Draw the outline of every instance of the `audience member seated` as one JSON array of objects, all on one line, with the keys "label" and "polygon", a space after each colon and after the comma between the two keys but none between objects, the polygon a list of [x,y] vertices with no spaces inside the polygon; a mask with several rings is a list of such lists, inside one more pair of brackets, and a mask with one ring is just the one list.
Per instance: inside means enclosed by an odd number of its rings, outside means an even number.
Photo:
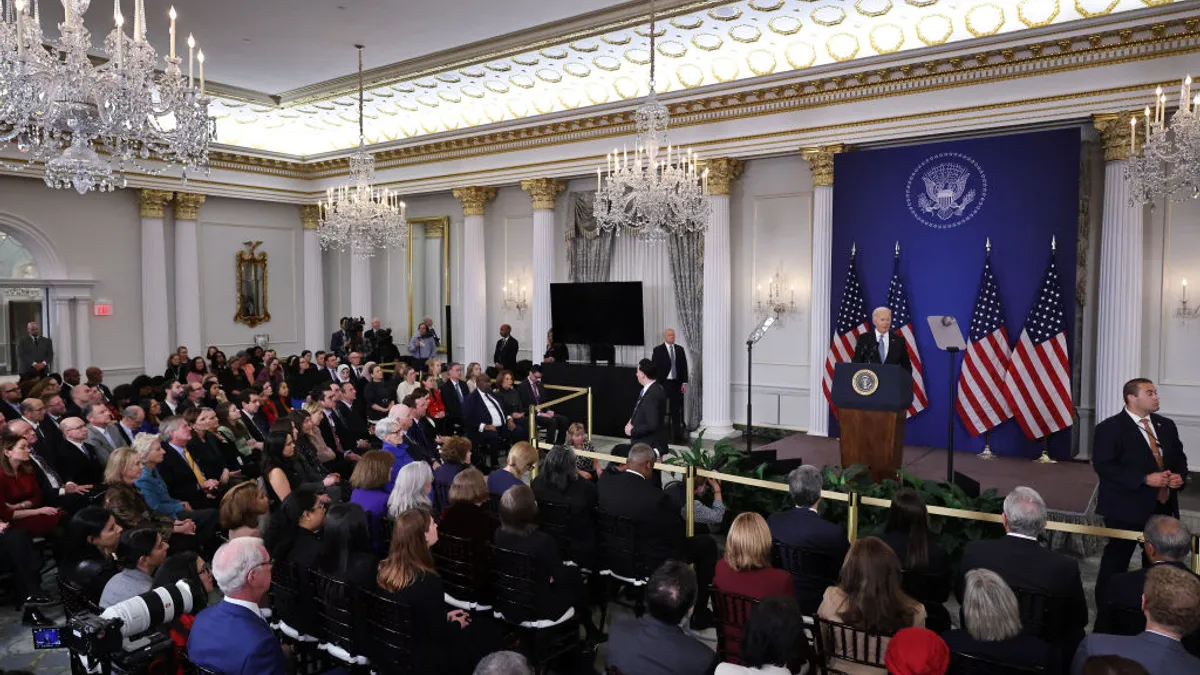
[{"label": "audience member seated", "polygon": [[[517,387],[523,410],[528,410],[531,406],[538,405],[550,399],[542,382],[541,364],[533,364],[530,368],[527,378]],[[568,417],[549,409],[538,411],[535,418],[538,428],[545,429],[547,433],[547,441],[556,444],[562,444],[566,442],[568,429],[571,423]],[[525,429],[530,428],[526,422]]]},{"label": "audience member seated", "polygon": [[387,515],[387,503],[391,492],[386,489],[395,458],[391,454],[381,450],[373,450],[365,453],[356,464],[350,478],[350,484],[353,490],[351,494],[350,502],[361,507],[365,513],[374,549],[383,553],[383,522]]},{"label": "audience member seated", "polygon": [[708,591],[713,579],[718,556],[716,543],[710,536],[704,535],[688,538],[686,534],[685,523],[673,502],[652,479],[656,452],[648,445],[639,442],[631,447],[624,469],[613,475],[601,479],[598,486],[598,505],[605,513],[630,519],[638,526],[640,534],[638,555],[645,560],[649,569],[654,569],[669,558],[693,562],[698,583],[696,593],[696,607],[691,623],[692,629],[701,630],[712,626],[712,614],[708,607]]},{"label": "audience member seated", "polygon": [[321,550],[320,534],[326,514],[326,504],[315,490],[302,486],[292,492],[277,511],[271,514],[265,541],[270,551],[272,560],[291,562],[299,570],[315,569]]},{"label": "audience member seated", "polygon": [[[795,591],[792,575],[786,571],[771,567],[771,534],[766,522],[758,513],[744,512],[735,518],[729,530],[723,559],[717,563],[713,586],[720,591],[759,600],[781,595],[794,599]],[[724,639],[726,654],[738,655],[743,644],[743,626],[724,626]]]},{"label": "audience member seated", "polygon": [[234,486],[223,496],[219,510],[221,528],[227,531],[227,539],[246,537],[262,538],[264,529],[263,520],[269,512],[269,502],[265,490],[258,481],[245,481]]},{"label": "audience member seated", "polygon": [[410,455],[416,459],[433,463],[438,455],[438,445],[443,444],[450,438],[438,434],[436,425],[430,417],[429,408],[437,391],[419,388],[403,400],[404,405],[410,409],[412,424],[405,432],[404,437]]},{"label": "audience member seated", "polygon": [[[606,667],[615,669],[620,673],[642,675],[704,675],[713,672],[716,656],[712,649],[684,631],[680,625],[692,608],[697,596],[697,581],[695,572],[684,563],[669,559],[653,572],[645,588],[646,613],[640,618],[627,617],[616,621],[610,630],[606,658]],[[639,451],[636,446],[630,452],[631,457]]]},{"label": "audience member seated", "polygon": [[[726,511],[720,482],[711,478],[702,478],[695,481],[695,487],[691,497],[693,512],[693,520],[696,532],[711,533],[711,528],[722,525],[725,519]],[[687,511],[686,480],[673,480],[664,486],[664,490],[679,509],[681,518],[687,519]],[[707,501],[703,498],[711,493],[711,499]]]},{"label": "audience member seated", "polygon": [[431,496],[433,475],[430,466],[423,462],[413,462],[403,467],[397,475],[395,483],[389,496],[387,505],[389,515],[393,520],[401,513],[408,510],[417,509],[426,511],[432,514],[432,501]]},{"label": "audience member seated", "polygon": [[[1130,626],[1119,625],[1113,618],[1114,612],[1126,613],[1133,612],[1140,618],[1142,597],[1146,573],[1149,567],[1110,576],[1106,591],[1102,596],[1105,600],[1102,606],[1097,607],[1097,618],[1093,631],[1103,633],[1130,634]],[[1178,520],[1166,515],[1154,515],[1148,520],[1143,532],[1145,554],[1152,566],[1165,565],[1187,570],[1185,563],[1191,550],[1191,532]]]},{"label": "audience member seated", "polygon": [[[139,433],[149,433],[157,435],[160,430],[160,423],[162,412],[162,404],[156,399],[142,399],[137,405],[143,412],[144,418],[140,426],[135,430]],[[48,402],[47,411],[51,407]],[[56,399],[61,403],[61,398]]]},{"label": "audience member seated", "polygon": [[389,478],[384,488],[390,491],[394,485],[396,475],[404,466],[412,462],[413,458],[409,454],[403,438],[404,432],[411,424],[408,407],[401,405],[392,407],[392,413],[399,411],[400,418],[386,417],[375,424],[375,434],[382,443],[382,451],[386,452],[394,458],[389,471]]},{"label": "audience member seated", "polygon": [[[198,545],[198,523],[189,519],[175,519],[152,510],[135,485],[135,481],[142,476],[143,466],[134,448],[122,447],[113,452],[110,456],[106,472],[106,483],[108,487],[104,497],[104,506],[114,513],[123,529],[151,528],[156,530],[163,538],[168,540],[172,549],[195,550]],[[213,536],[212,522],[205,535]]]},{"label": "audience member seated", "polygon": [[525,478],[538,460],[538,451],[527,442],[519,442],[512,446],[507,455],[506,464],[502,470],[494,471],[488,474],[488,488],[490,493],[498,497],[502,495],[510,488],[515,486],[526,485]]},{"label": "audience member seated", "polygon": [[355,586],[366,588],[374,588],[379,558],[372,550],[367,518],[363,509],[356,503],[332,505],[325,516],[321,539],[321,547],[317,567],[321,572]]},{"label": "audience member seated", "polygon": [[537,620],[557,621],[573,606],[576,617],[585,628],[589,639],[598,640],[601,635],[593,620],[586,600],[578,568],[565,566],[562,561],[557,543],[551,536],[539,530],[537,524],[538,506],[532,489],[523,485],[508,489],[500,499],[499,511],[501,526],[495,533],[493,541],[497,548],[533,555],[535,577],[538,582],[538,592],[533,602]]},{"label": "audience member seated", "polygon": [[314,477],[297,458],[296,445],[293,434],[272,431],[264,445],[262,475],[267,479],[264,483],[270,504],[280,504],[294,491],[303,487],[314,492],[323,492],[326,488],[336,485],[339,477],[335,474],[330,474],[317,481],[311,481]]},{"label": "audience member seated", "polygon": [[[901,629],[912,626],[924,627],[925,610],[922,604],[905,594],[901,588],[900,562],[895,553],[878,537],[867,537],[858,540],[852,545],[844,563],[839,584],[826,589],[817,613],[821,618],[844,624],[861,631],[884,636],[884,641]],[[831,660],[830,667],[850,675],[886,675],[882,669],[844,661],[835,657]],[[839,635],[831,634],[827,636],[834,651],[840,651]]]},{"label": "audience member seated", "polygon": [[[186,581],[193,590],[201,590],[206,593],[212,593],[215,584],[209,564],[193,550],[172,554],[160,565],[153,578],[153,587],[175,586],[179,581]],[[194,613],[184,613],[177,616],[168,626],[171,638],[178,650],[186,650],[188,639],[196,617]],[[181,667],[176,670],[177,675],[184,675]]]},{"label": "audience member seated", "polygon": [[499,651],[485,656],[476,666],[472,675],[534,675],[534,672],[527,659],[520,653],[511,651]]},{"label": "audience member seated", "polygon": [[[793,470],[788,474],[789,491],[794,507],[771,515],[767,520],[773,541],[824,556],[832,570],[841,569],[849,548],[847,535],[842,527],[824,520],[819,516],[819,507],[821,502],[822,476],[818,467],[806,464]],[[796,577],[797,597],[802,612],[809,614],[814,613],[821,602],[827,586],[816,575]]]},{"label": "audience member seated", "polygon": [[254,438],[243,419],[241,411],[233,403],[226,402],[217,404],[215,412],[218,423],[217,432],[225,441],[233,445],[241,459],[241,467],[246,477],[256,477],[260,466],[263,443]]},{"label": "audience member seated", "polygon": [[889,641],[885,656],[888,675],[945,675],[950,662],[950,652],[944,641],[935,633],[923,627],[910,627],[898,631]]},{"label": "audience member seated", "polygon": [[153,587],[153,574],[165,559],[169,548],[168,544],[158,532],[150,527],[131,530],[125,530],[121,535],[116,555],[123,570],[107,581],[100,598],[99,606],[103,609],[148,591]]},{"label": "audience member seated", "polygon": [[78,587],[88,599],[97,604],[107,582],[121,570],[116,559],[116,552],[119,545],[122,530],[113,513],[103,507],[89,506],[78,511],[68,524],[64,538],[59,564],[59,574],[62,579]]},{"label": "audience member seated", "polygon": [[218,501],[216,496],[221,483],[217,478],[209,478],[200,467],[199,460],[190,453],[189,444],[192,438],[192,428],[181,415],[166,418],[161,424],[160,438],[165,454],[157,469],[171,496],[178,501],[189,503],[193,508],[202,508],[215,507]]},{"label": "audience member seated", "polygon": [[466,436],[470,439],[479,453],[486,449],[488,457],[494,457],[500,449],[513,442],[523,438],[528,438],[528,427],[506,414],[501,403],[491,392],[491,382],[487,375],[479,374],[472,380],[476,385],[476,390],[469,395],[463,405],[463,413]]},{"label": "audience member seated", "polygon": [[1059,625],[1048,628],[1061,638],[1058,646],[1063,659],[1069,659],[1084,632],[1089,616],[1078,564],[1075,559],[1042,547],[1037,540],[1046,524],[1046,507],[1039,493],[1027,487],[1017,487],[1005,497],[1003,509],[1003,520],[1007,533],[1004,538],[969,542],[965,547],[955,594],[961,603],[964,574],[972,569],[983,568],[995,571],[1019,597],[1022,590],[1041,593],[1065,603]]},{"label": "audience member seated", "polygon": [[[804,634],[804,621],[795,598],[789,594],[773,596],[762,601],[752,611],[745,625],[742,639],[740,658],[744,665],[721,663],[717,667],[714,675],[789,675],[793,672],[788,665],[803,663],[807,656],[807,640]],[[762,526],[765,532],[766,528],[765,521]]]},{"label": "audience member seated", "polygon": [[326,487],[326,492],[332,496],[341,492],[341,474],[331,471],[325,463],[336,461],[337,455],[326,446],[318,428],[319,421],[324,418],[320,405],[305,403],[304,409],[293,412],[290,416],[271,425],[268,435],[284,431],[292,433],[295,443],[295,458],[297,470],[306,483],[324,483],[329,476],[336,476]]},{"label": "audience member seated", "polygon": [[440,451],[441,465],[434,469],[435,501],[435,508],[440,512],[449,506],[448,502],[440,503],[436,486],[440,485],[448,490],[458,474],[470,467],[471,463],[472,444],[467,438],[459,436],[455,436],[446,440]]},{"label": "audience member seated", "polygon": [[576,422],[569,425],[567,433],[567,443],[577,454],[577,467],[582,478],[592,481],[597,480],[602,470],[599,459],[578,456],[578,451],[595,452],[595,447],[588,438],[586,427],[581,423]]},{"label": "audience member seated", "polygon": [[0,437],[0,503],[6,504],[11,511],[11,515],[5,519],[11,528],[28,532],[31,537],[46,537],[53,533],[64,513],[56,507],[45,505],[41,488],[35,475],[35,467],[31,458],[29,444],[24,437],[5,431]]},{"label": "audience member seated", "polygon": [[1188,571],[1165,565],[1156,565],[1146,571],[1142,607],[1146,620],[1146,631],[1134,636],[1121,636],[1096,633],[1087,636],[1080,644],[1072,662],[1071,675],[1083,675],[1085,664],[1091,656],[1117,654],[1131,659],[1142,665],[1152,675],[1193,675],[1200,672],[1200,659],[1188,653],[1181,644],[1181,638],[1200,628],[1200,579]]},{"label": "audience member seated", "polygon": [[933,540],[929,529],[927,508],[919,493],[912,488],[906,487],[897,491],[887,512],[887,519],[881,539],[892,548],[901,562],[905,591],[925,605],[927,614],[927,626],[936,632],[945,632],[951,625],[949,613],[942,604],[948,599],[952,584],[950,557]]},{"label": "audience member seated", "polygon": [[543,460],[538,477],[533,480],[531,487],[538,501],[551,503],[567,507],[569,515],[570,540],[567,554],[570,560],[585,569],[596,569],[596,536],[595,509],[598,503],[598,491],[595,483],[581,478],[577,466],[577,458],[570,447],[561,445],[553,447]]},{"label": "audience member seated", "polygon": [[379,589],[407,607],[412,617],[413,673],[469,673],[482,656],[494,650],[497,642],[482,617],[473,619],[469,613],[460,609],[449,609],[444,601],[443,583],[436,573],[430,547],[437,543],[439,529],[426,509],[411,509],[397,515],[389,555],[379,565],[377,579]]},{"label": "audience member seated", "polygon": [[41,588],[42,557],[34,547],[33,537],[25,530],[10,529],[12,514],[7,505],[0,503],[0,553],[10,567],[11,581],[10,588],[14,593],[17,607],[22,609],[22,625],[37,627],[46,627],[55,625],[54,621],[42,614],[41,607],[54,604]]},{"label": "audience member seated", "polygon": [[492,542],[500,521],[487,508],[489,496],[483,474],[473,467],[465,470],[456,475],[451,486],[449,496],[449,506],[442,512],[439,524],[440,531],[444,534],[473,541],[484,547]]},{"label": "audience member seated", "polygon": [[943,637],[952,652],[985,658],[1010,666],[1044,669],[1048,672],[1057,672],[1052,651],[1044,641],[1036,637],[1023,634],[1019,608],[1015,594],[997,573],[984,569],[975,569],[966,573],[963,603],[963,627],[945,633]]},{"label": "audience member seated", "polygon": [[513,372],[509,370],[500,370],[495,377],[495,386],[493,390],[494,397],[500,401],[506,415],[517,421],[525,420],[528,416],[528,406],[523,404],[522,398],[515,387]]},{"label": "audience member seated", "polygon": [[59,430],[62,436],[53,454],[53,462],[63,480],[82,485],[99,486],[103,484],[103,474],[104,466],[95,450],[87,442],[87,424],[79,417],[65,417],[59,420]]},{"label": "audience member seated", "polygon": [[433,367],[421,378],[422,388],[428,396],[429,400],[427,406],[426,425],[433,427],[434,432],[446,433],[445,424],[447,417],[447,409],[442,396],[440,375],[433,372]]},{"label": "audience member seated", "polygon": [[134,437],[133,448],[141,465],[141,472],[134,484],[148,507],[157,513],[175,522],[190,521],[194,523],[197,532],[203,532],[202,543],[210,542],[218,517],[217,511],[210,508],[194,508],[191,503],[179,500],[172,496],[168,487],[158,471],[163,462],[166,452],[158,436],[147,433],[139,433]]},{"label": "audience member seated", "polygon": [[260,606],[271,585],[271,560],[262,540],[247,537],[232,540],[218,549],[213,560],[213,575],[224,597],[222,601],[201,611],[193,623],[187,646],[189,660],[202,668],[225,675],[287,675],[286,661],[279,641],[263,617]]},{"label": "audience member seated", "polygon": [[1090,656],[1084,665],[1083,675],[1150,675],[1142,665],[1130,659],[1115,655]]},{"label": "audience member seated", "polygon": [[217,433],[218,421],[214,410],[207,407],[189,408],[184,414],[184,419],[192,426],[192,438],[188,445],[188,449],[206,476],[217,476],[223,491],[231,481],[241,478],[241,465],[242,459],[235,446]]}]

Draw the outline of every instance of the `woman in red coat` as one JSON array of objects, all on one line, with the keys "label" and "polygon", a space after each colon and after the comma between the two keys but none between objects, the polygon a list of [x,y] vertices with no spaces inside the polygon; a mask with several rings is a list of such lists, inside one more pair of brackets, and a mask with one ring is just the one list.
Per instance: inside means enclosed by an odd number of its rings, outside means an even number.
[{"label": "woman in red coat", "polygon": [[32,537],[49,536],[56,529],[63,512],[54,507],[44,505],[43,496],[35,475],[28,444],[24,437],[7,435],[0,437],[0,498],[13,512],[11,527],[29,532]]},{"label": "woman in red coat", "polygon": [[[721,592],[738,595],[758,600],[778,595],[795,596],[794,582],[789,572],[771,566],[772,537],[765,519],[757,513],[747,512],[739,515],[732,524],[727,539],[724,558],[718,562],[713,582],[714,587]],[[740,653],[742,626],[729,626],[724,629],[726,659],[733,661]]]}]

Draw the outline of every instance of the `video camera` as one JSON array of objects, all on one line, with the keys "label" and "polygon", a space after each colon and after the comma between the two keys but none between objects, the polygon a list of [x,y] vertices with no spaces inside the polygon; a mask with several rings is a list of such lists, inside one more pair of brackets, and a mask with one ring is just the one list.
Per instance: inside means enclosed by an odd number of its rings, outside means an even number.
[{"label": "video camera", "polygon": [[111,672],[115,666],[117,672],[132,673],[144,672],[151,663],[173,649],[173,643],[168,633],[160,629],[181,615],[197,613],[207,605],[207,593],[200,585],[188,580],[181,580],[172,586],[161,586],[107,608],[98,616],[89,612],[82,612],[71,617],[66,627],[33,629],[35,649],[67,648],[73,661],[77,660],[89,672]]},{"label": "video camera", "polygon": [[342,352],[338,356],[344,356],[353,351],[363,352],[363,337],[365,322],[364,317],[342,317],[340,321],[343,331],[346,337]]}]

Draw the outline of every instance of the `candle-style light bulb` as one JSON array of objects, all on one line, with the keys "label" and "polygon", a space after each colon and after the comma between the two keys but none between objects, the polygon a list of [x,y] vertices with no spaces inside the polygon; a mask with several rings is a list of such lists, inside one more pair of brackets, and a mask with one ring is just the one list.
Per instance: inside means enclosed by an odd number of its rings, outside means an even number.
[{"label": "candle-style light bulb", "polygon": [[195,49],[196,43],[193,35],[189,34],[187,41],[189,52],[188,87],[192,87],[193,85]]},{"label": "candle-style light bulb", "polygon": [[122,14],[119,9],[119,3],[114,18],[117,34],[116,50],[115,59],[119,67],[123,62],[123,46],[124,38],[123,29],[124,19]]},{"label": "candle-style light bulb", "polygon": [[1188,283],[1186,277],[1182,281],[1182,300],[1186,302],[1187,298],[1187,293]]},{"label": "candle-style light bulb", "polygon": [[176,25],[177,13],[174,7],[172,6],[169,11],[170,25],[169,31],[170,39],[170,54],[169,58],[174,59],[176,56]]},{"label": "candle-style light bulb", "polygon": [[205,89],[205,78],[204,69],[205,57],[202,49],[200,49],[197,54],[197,58],[199,65],[200,93],[204,95]]}]

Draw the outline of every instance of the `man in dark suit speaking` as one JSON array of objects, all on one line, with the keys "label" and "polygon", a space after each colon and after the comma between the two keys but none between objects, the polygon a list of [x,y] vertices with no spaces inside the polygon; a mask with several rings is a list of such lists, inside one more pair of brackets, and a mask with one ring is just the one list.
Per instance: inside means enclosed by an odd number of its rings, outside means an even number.
[{"label": "man in dark suit speaking", "polygon": [[[1157,413],[1159,406],[1158,393],[1153,381],[1136,377],[1123,386],[1125,409],[1097,425],[1093,438],[1093,467],[1099,477],[1097,512],[1104,517],[1106,527],[1142,531],[1151,516],[1158,514],[1179,518],[1178,493],[1185,485],[1189,469],[1175,422]],[[1101,597],[1108,579],[1126,570],[1136,546],[1135,540],[1110,539],[1103,552],[1096,584],[1098,606],[1102,606]]]},{"label": "man in dark suit speaking", "polygon": [[872,314],[873,330],[859,336],[857,340],[853,363],[873,363],[898,365],[911,373],[912,368],[908,353],[906,340],[899,334],[891,332],[892,312],[888,307],[877,307]]}]

